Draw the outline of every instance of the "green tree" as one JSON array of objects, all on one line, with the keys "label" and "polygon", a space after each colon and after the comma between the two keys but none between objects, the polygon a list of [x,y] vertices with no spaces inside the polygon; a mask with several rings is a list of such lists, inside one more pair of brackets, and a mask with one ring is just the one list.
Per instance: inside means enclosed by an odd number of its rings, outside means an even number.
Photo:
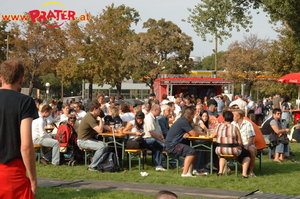
[{"label": "green tree", "polygon": [[249,95],[251,91],[253,85],[259,76],[264,75],[264,70],[267,63],[267,54],[269,46],[268,40],[263,40],[258,38],[257,35],[252,34],[249,36],[244,36],[244,40],[240,42],[238,41],[231,43],[226,53],[222,57],[222,63],[225,67],[226,73],[222,73],[222,77],[228,79],[235,80],[235,83],[239,83],[246,84],[246,94]]},{"label": "green tree", "polygon": [[[210,55],[202,59],[201,62],[202,70],[214,70],[215,68],[215,54],[211,54],[213,55]],[[221,57],[226,53],[222,51],[220,53],[219,51],[217,55],[218,65],[218,70],[224,70],[224,66],[220,65],[223,64],[219,61],[223,58]]]},{"label": "green tree", "polygon": [[[231,33],[234,28],[239,32],[241,28],[245,28],[247,32],[249,27],[250,29],[252,25],[251,19],[252,19],[251,13],[247,9],[252,6],[256,8],[258,5],[256,1],[234,0],[203,0],[192,9],[191,8],[187,9],[191,12],[191,14],[186,21],[191,24],[197,34],[197,35],[201,36],[204,41],[206,41],[208,35],[213,36],[213,38],[217,38],[221,43],[226,39],[232,36]],[[250,3],[255,2],[252,4]]]},{"label": "green tree", "polygon": [[157,21],[153,19],[149,19],[143,24],[143,28],[147,29],[147,33],[140,33],[135,36],[133,41],[124,53],[126,60],[125,65],[131,66],[137,69],[132,71],[132,75],[133,79],[146,83],[151,89],[153,92],[153,84],[155,79],[157,79],[158,75],[162,73],[177,74],[187,73],[194,67],[193,60],[189,58],[190,54],[193,49],[193,43],[190,37],[184,33],[182,31],[177,25],[170,21],[166,21],[163,19]]},{"label": "green tree", "polygon": [[96,82],[101,85],[103,82],[107,83],[113,87],[116,86],[117,90],[117,98],[121,93],[121,85],[124,79],[129,79],[131,75],[132,70],[133,69],[123,64],[125,58],[123,54],[127,47],[132,42],[132,38],[135,34],[134,30],[131,28],[132,24],[137,24],[139,20],[139,13],[135,9],[122,5],[115,7],[113,3],[111,6],[107,6],[103,13],[99,17],[99,23],[100,29],[97,37],[95,40],[100,43],[99,47],[98,56],[103,59],[103,65],[99,69],[99,79],[96,79]]},{"label": "green tree", "polygon": [[7,32],[8,25],[8,21],[0,21],[0,63],[2,63],[5,59],[6,61],[7,52],[8,48],[7,50],[7,45],[9,41],[7,41],[7,37],[9,34],[8,30]]},{"label": "green tree", "polygon": [[55,72],[55,68],[54,68],[52,63],[55,58],[53,55],[53,50],[57,44],[56,44],[54,39],[57,35],[56,36],[52,35],[53,32],[49,31],[46,27],[39,23],[34,23],[30,21],[25,22],[17,23],[12,24],[12,28],[10,31],[10,35],[12,47],[10,49],[10,57],[17,57],[22,59],[25,67],[25,74],[28,78],[28,82],[24,82],[29,86],[29,95],[32,95],[32,90],[34,86],[36,78],[40,75],[46,73]]}]

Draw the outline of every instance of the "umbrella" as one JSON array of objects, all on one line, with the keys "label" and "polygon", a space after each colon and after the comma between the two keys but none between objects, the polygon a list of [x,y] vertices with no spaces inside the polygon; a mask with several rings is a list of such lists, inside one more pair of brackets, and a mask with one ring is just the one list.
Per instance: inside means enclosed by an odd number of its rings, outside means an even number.
[{"label": "umbrella", "polygon": [[299,103],[297,103],[299,102],[300,88],[300,73],[292,73],[285,75],[276,80],[277,82],[286,83],[297,84],[299,85],[298,94],[298,98],[298,102],[297,102],[296,102],[298,105],[298,110],[299,108]]}]

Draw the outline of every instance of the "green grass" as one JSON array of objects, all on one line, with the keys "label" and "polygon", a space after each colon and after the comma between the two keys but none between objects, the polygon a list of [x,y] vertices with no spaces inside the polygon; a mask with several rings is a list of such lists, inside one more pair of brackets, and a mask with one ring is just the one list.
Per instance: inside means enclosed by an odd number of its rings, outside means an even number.
[{"label": "green grass", "polygon": [[[288,195],[300,195],[299,183],[300,177],[300,162],[293,162],[289,161],[281,163],[278,163],[268,159],[264,154],[262,162],[262,170],[259,169],[257,160],[256,165],[255,172],[258,177],[256,178],[242,179],[240,169],[239,167],[239,176],[235,177],[233,172],[227,176],[223,176],[217,177],[215,173],[213,175],[205,176],[199,176],[196,178],[183,178],[173,170],[162,172],[155,171],[154,168],[149,165],[146,166],[144,171],[148,172],[150,176],[144,177],[140,176],[139,170],[135,166],[132,171],[124,171],[117,173],[104,173],[87,171],[85,166],[81,165],[73,167],[63,166],[57,167],[49,165],[48,166],[40,165],[37,166],[38,177],[62,179],[67,180],[83,179],[90,180],[103,180],[128,182],[145,183],[158,184],[179,185],[197,187],[215,189],[220,189],[242,191],[250,192],[258,189],[263,192],[276,193]],[[76,189],[66,188],[48,188],[39,188],[39,198],[46,198],[41,196],[45,191],[47,196],[54,192],[56,196],[63,198],[98,198],[101,194],[101,198],[117,198],[117,195],[122,194],[121,198],[148,198],[148,196],[141,197],[139,194],[134,194],[126,192],[112,191],[84,190],[76,191]],[[296,156],[291,158],[296,159],[300,159],[300,144],[292,143],[290,145],[293,151]],[[65,196],[69,194],[73,197]],[[90,197],[86,195],[93,195]]]}]

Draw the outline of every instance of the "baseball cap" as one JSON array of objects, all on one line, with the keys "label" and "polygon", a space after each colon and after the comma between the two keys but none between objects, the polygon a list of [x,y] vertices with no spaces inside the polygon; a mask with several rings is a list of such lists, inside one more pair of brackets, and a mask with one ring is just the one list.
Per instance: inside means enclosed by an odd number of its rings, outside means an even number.
[{"label": "baseball cap", "polygon": [[251,99],[252,100],[253,99],[252,96],[248,96],[247,99]]}]

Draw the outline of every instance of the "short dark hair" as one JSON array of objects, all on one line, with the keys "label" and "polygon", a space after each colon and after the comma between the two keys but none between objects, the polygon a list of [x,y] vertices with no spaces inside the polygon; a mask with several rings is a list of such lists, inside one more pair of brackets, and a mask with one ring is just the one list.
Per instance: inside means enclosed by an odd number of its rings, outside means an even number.
[{"label": "short dark hair", "polygon": [[42,105],[42,106],[40,110],[41,113],[46,112],[46,111],[49,112],[53,109],[52,108],[50,105],[46,104]]},{"label": "short dark hair", "polygon": [[277,108],[274,108],[272,112],[272,114],[277,114],[275,113],[280,112],[281,113],[282,112],[281,109]]},{"label": "short dark hair", "polygon": [[233,120],[233,113],[230,111],[226,111],[223,113],[224,121],[228,122],[232,122]]},{"label": "short dark hair", "polygon": [[91,112],[95,109],[98,109],[100,107],[100,103],[97,101],[95,100],[91,102],[89,111]]},{"label": "short dark hair", "polygon": [[184,117],[189,118],[193,115],[194,115],[195,111],[195,108],[192,106],[188,106],[183,110],[182,114]]},{"label": "short dark hair", "polygon": [[18,80],[24,76],[24,67],[20,60],[18,59],[12,59],[5,61],[1,64],[0,69],[0,74],[2,75],[2,79],[4,83],[9,84],[13,84],[17,82]]}]

